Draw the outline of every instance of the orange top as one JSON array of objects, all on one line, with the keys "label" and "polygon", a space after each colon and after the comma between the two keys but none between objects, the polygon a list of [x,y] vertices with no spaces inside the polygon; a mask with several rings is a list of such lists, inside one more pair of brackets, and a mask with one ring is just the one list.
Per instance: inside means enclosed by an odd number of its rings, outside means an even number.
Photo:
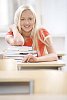
[{"label": "orange top", "polygon": [[[44,49],[46,45],[43,43],[41,43],[43,42],[38,39],[37,41],[38,41],[39,52],[38,55],[41,56],[45,55]],[[48,36],[49,34],[45,29],[41,28],[39,31],[39,33],[38,33],[41,39],[44,40],[44,37]],[[33,40],[33,38],[32,37],[28,37],[27,39],[26,37],[26,40],[24,44],[24,46],[32,46]],[[8,32],[7,35],[13,35],[13,32]],[[43,34],[42,35],[42,33],[43,33]]]}]

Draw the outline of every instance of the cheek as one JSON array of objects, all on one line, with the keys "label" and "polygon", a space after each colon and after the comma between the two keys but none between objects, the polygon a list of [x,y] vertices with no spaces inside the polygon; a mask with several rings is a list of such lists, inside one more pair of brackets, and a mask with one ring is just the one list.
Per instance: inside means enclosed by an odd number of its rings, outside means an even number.
[{"label": "cheek", "polygon": [[33,23],[32,27],[35,28],[35,23]]},{"label": "cheek", "polygon": [[23,25],[23,22],[20,22],[20,25]]},{"label": "cheek", "polygon": [[34,21],[30,24],[33,26],[35,26],[35,22]]},{"label": "cheek", "polygon": [[34,27],[36,24],[36,20],[34,20],[33,23]]}]

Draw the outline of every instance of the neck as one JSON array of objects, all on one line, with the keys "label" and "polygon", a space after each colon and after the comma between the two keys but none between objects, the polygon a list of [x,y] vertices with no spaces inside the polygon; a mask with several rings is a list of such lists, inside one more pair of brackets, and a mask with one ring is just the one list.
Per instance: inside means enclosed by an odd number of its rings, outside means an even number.
[{"label": "neck", "polygon": [[30,37],[31,33],[32,32],[28,32],[22,31],[22,33],[20,33],[24,36],[22,37]]}]

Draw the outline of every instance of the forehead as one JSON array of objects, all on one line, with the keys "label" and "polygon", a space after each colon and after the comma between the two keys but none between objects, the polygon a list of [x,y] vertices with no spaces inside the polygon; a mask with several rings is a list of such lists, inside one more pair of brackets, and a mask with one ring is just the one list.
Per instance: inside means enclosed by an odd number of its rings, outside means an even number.
[{"label": "forehead", "polygon": [[27,16],[34,17],[34,15],[32,11],[28,9],[26,10],[24,10],[21,15],[21,17],[26,17]]}]

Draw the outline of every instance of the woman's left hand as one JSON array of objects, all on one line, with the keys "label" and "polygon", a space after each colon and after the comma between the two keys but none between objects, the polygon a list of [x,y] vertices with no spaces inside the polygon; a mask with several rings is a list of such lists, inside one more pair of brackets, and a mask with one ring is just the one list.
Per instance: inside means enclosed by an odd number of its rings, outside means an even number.
[{"label": "woman's left hand", "polygon": [[31,54],[29,54],[24,57],[22,62],[29,62],[34,63],[32,62],[37,62],[37,57],[36,57]]}]

